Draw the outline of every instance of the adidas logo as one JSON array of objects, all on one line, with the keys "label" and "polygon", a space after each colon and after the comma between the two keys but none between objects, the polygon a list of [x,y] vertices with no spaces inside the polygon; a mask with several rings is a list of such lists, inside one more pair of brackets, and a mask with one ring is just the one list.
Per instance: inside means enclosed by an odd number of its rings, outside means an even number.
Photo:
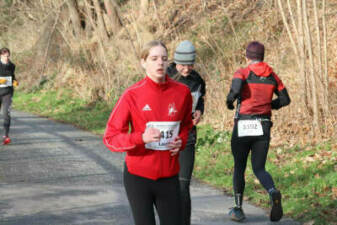
[{"label": "adidas logo", "polygon": [[151,111],[152,110],[148,104],[147,104],[143,107],[142,111]]}]

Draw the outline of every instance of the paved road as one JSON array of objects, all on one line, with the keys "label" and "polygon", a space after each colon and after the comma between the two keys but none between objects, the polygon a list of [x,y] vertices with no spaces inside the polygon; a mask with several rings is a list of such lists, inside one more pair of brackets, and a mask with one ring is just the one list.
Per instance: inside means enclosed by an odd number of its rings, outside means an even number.
[{"label": "paved road", "polygon": [[[109,152],[102,143],[101,137],[78,129],[70,125],[55,122],[29,114],[20,112],[13,112],[13,117],[11,133],[12,137],[12,144],[7,146],[0,145],[0,225],[73,225],[77,224],[86,225],[133,225],[132,218],[124,190],[122,186],[122,174],[123,154]],[[193,225],[224,225],[239,224],[231,221],[227,215],[228,208],[232,206],[233,199],[224,195],[220,191],[194,181],[192,185]],[[250,205],[245,204],[245,211],[248,218],[244,223],[248,225],[264,225],[268,224],[291,225],[300,225],[289,219],[283,219],[277,223],[270,223],[265,211]]]}]

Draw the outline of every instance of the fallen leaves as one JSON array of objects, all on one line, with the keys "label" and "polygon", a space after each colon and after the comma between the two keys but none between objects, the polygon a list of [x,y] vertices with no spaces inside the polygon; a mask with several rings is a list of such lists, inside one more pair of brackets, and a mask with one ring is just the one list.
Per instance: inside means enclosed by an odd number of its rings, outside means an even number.
[{"label": "fallen leaves", "polygon": [[314,225],[315,221],[313,220],[303,223],[303,225]]},{"label": "fallen leaves", "polygon": [[337,187],[332,187],[332,198],[335,200],[337,200]]}]

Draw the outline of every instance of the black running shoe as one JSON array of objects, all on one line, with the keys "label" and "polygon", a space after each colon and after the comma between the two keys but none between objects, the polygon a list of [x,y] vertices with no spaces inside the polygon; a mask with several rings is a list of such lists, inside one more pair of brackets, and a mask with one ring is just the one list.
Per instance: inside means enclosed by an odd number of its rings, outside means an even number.
[{"label": "black running shoe", "polygon": [[271,200],[271,204],[272,206],[270,214],[270,220],[273,221],[278,221],[282,218],[283,214],[283,211],[281,203],[281,195],[280,191],[276,190],[275,190],[270,194]]},{"label": "black running shoe", "polygon": [[235,207],[231,209],[229,213],[230,216],[233,221],[241,222],[242,221],[246,218],[244,213],[242,209],[243,208]]}]

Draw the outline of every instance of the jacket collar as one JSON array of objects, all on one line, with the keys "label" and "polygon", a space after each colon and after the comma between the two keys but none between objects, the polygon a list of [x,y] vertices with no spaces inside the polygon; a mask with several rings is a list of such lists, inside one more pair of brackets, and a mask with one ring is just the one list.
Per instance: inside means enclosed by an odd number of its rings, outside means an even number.
[{"label": "jacket collar", "polygon": [[167,89],[171,80],[171,77],[170,79],[166,73],[165,78],[165,82],[161,83],[157,83],[152,80],[152,79],[147,76],[145,77],[147,78],[145,78],[148,85],[153,88],[159,90],[163,90]]}]

